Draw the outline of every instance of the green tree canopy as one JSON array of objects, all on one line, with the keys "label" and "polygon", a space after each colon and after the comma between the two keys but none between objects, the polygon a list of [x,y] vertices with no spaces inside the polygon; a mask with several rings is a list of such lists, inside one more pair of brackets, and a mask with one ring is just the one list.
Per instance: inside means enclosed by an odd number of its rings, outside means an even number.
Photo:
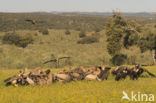
[{"label": "green tree canopy", "polygon": [[138,43],[139,46],[142,52],[145,52],[147,50],[156,50],[156,34],[150,32],[144,36],[140,37],[140,39]]},{"label": "green tree canopy", "polygon": [[107,42],[108,42],[107,47],[109,54],[113,56],[119,53],[122,47],[128,48],[128,47],[133,45],[136,44],[137,44],[138,36],[140,34],[141,30],[140,26],[134,21],[131,21],[126,19],[119,13],[114,12],[112,17],[109,19],[108,20],[106,24],[106,28]]}]

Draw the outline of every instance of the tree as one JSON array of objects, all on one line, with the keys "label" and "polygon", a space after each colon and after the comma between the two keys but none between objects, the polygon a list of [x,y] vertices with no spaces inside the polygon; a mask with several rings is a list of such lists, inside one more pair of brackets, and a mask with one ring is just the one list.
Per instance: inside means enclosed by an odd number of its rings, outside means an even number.
[{"label": "tree", "polygon": [[140,26],[134,21],[127,20],[119,13],[114,12],[112,17],[108,20],[106,24],[106,28],[107,42],[108,42],[107,47],[109,54],[114,55],[119,53],[122,47],[128,48],[128,47],[133,45],[136,44],[137,44],[138,36],[141,31]]},{"label": "tree", "polygon": [[120,50],[123,48],[128,48],[130,46],[137,44],[138,37],[141,31],[140,27],[135,21],[131,21],[126,19],[119,13],[113,12],[113,16],[107,21],[106,26],[107,43],[107,49],[109,54],[113,56],[118,55],[116,54],[120,54]]},{"label": "tree", "polygon": [[123,54],[118,54],[114,56],[113,57],[111,60],[113,64],[114,65],[118,65],[118,66],[123,64],[126,63],[127,59],[127,55]]},{"label": "tree", "polygon": [[139,48],[140,46],[141,52],[146,52],[144,51],[150,50],[152,52],[154,64],[156,65],[156,34],[150,32],[145,35],[146,36],[140,37],[140,39],[138,43]]}]

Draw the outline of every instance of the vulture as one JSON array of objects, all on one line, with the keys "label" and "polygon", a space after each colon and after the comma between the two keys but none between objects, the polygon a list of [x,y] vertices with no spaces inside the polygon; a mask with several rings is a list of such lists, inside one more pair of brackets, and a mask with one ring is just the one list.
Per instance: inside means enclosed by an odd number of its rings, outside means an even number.
[{"label": "vulture", "polygon": [[71,57],[60,57],[58,58],[49,60],[43,63],[44,64],[46,64],[50,62],[54,62],[57,63],[57,67],[59,67],[59,62],[60,60],[69,58]]},{"label": "vulture", "polygon": [[35,20],[27,19],[25,21],[30,23],[34,25],[36,24],[36,21]]}]

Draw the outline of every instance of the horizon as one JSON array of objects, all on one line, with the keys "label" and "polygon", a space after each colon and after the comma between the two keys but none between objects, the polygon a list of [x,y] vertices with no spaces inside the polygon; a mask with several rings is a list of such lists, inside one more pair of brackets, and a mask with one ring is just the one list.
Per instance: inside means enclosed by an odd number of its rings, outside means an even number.
[{"label": "horizon", "polygon": [[[24,11],[20,12],[10,11],[0,11],[0,13],[100,13],[98,14],[103,13],[113,13],[113,11],[105,12],[106,11],[101,12],[97,11]],[[127,12],[117,11],[115,12],[126,13],[152,13],[153,14],[154,13],[155,15],[156,12],[149,12],[151,11],[147,12],[143,11],[137,12]]]}]

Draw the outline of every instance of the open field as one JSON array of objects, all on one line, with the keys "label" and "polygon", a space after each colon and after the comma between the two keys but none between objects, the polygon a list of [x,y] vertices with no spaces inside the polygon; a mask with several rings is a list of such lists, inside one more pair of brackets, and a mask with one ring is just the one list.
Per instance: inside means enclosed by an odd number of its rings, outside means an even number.
[{"label": "open field", "polygon": [[[19,69],[10,69],[12,70],[1,69],[0,72],[0,103],[130,103],[127,101],[121,101],[122,96],[123,96],[122,92],[124,91],[129,94],[130,94],[133,90],[135,94],[139,92],[145,94],[152,94],[156,95],[156,88],[155,90],[156,84],[156,78],[152,78],[147,75],[148,74],[143,74],[142,78],[138,78],[140,79],[136,81],[129,80],[129,78],[123,81],[116,82],[112,76],[109,76],[108,80],[100,82],[96,81],[76,81],[68,83],[63,84],[61,83],[57,83],[47,86],[34,86],[36,87],[30,86],[25,86],[15,87],[11,86],[7,87],[4,85],[3,80],[13,75],[18,73]],[[146,68],[151,72],[155,74],[156,74],[156,67],[154,66],[152,67],[144,67]],[[59,69],[52,69],[50,70],[54,73],[59,71]]]},{"label": "open field", "polygon": [[[45,68],[54,67],[55,67],[55,63],[49,63],[45,65],[41,64],[46,61],[51,59],[51,55],[56,56],[54,57],[69,56],[71,57],[70,61],[61,61],[60,64],[61,67],[74,65],[76,66],[80,66],[101,65],[111,65],[110,61],[111,57],[107,51],[107,45],[105,31],[103,30],[99,32],[99,36],[100,36],[99,42],[90,44],[78,44],[77,41],[82,39],[80,38],[79,37],[79,32],[81,31],[70,30],[71,34],[70,35],[66,35],[65,33],[66,29],[59,30],[53,29],[49,29],[49,35],[44,35],[41,33],[37,31],[25,30],[20,30],[16,31],[17,34],[24,35],[22,34],[32,35],[35,40],[33,44],[30,44],[25,48],[18,47],[14,45],[4,44],[3,44],[1,39],[0,41],[0,53],[3,55],[0,55],[0,66],[3,68],[9,68],[7,69],[16,68],[26,68],[24,67],[30,68],[34,68],[38,66]],[[153,64],[152,56],[149,50],[143,53],[141,53],[139,48],[135,46],[133,46],[127,49],[122,49],[124,50],[120,51],[128,56],[128,58],[135,57],[135,62],[136,64],[140,64],[151,65]],[[86,35],[91,35],[95,32],[87,32]],[[0,31],[0,36],[2,36],[6,33]],[[134,61],[130,60],[129,64]],[[38,34],[35,37],[34,34]]]},{"label": "open field", "polygon": [[[102,65],[112,65],[111,58],[113,57],[109,53],[107,49],[107,44],[108,44],[107,40],[106,29],[106,22],[109,18],[109,16],[92,15],[70,14],[62,14],[40,13],[0,13],[0,54],[1,52],[0,59],[0,64],[1,68],[5,68],[10,69],[15,68],[19,69],[20,68],[34,68],[39,66],[43,68],[50,68],[55,67],[55,63],[49,63],[43,66],[42,63],[48,60],[58,57],[66,56],[70,56],[72,58],[69,60],[64,60],[60,62],[60,67],[71,66],[79,66]],[[148,50],[142,53],[137,45],[133,45],[128,48],[122,48],[120,52],[123,54],[127,55],[127,59],[125,65],[143,64],[144,65],[153,65],[152,52]],[[3,43],[3,36],[9,34],[7,33],[22,35],[32,36],[33,40],[33,43],[24,48],[17,46],[13,44]],[[139,17],[141,16],[135,17],[125,17],[129,20],[133,20],[140,25],[142,29],[140,29],[142,34],[148,34],[149,31],[155,34],[156,30],[155,19],[150,20],[149,17]],[[80,44],[77,42],[83,39],[79,35],[81,31],[85,31],[86,36],[93,36],[98,38],[98,42],[91,43],[85,44]],[[29,22],[24,21],[27,19],[36,20],[36,25],[33,25]],[[39,31],[43,29],[48,30],[49,34],[45,35]],[[70,34],[68,35],[66,34],[66,30],[69,30]],[[88,40],[84,40],[85,42]]]},{"label": "open field", "polygon": [[[123,91],[125,91],[129,96],[133,90],[134,93],[151,94],[155,95],[155,102],[156,100],[156,78],[152,77],[145,73],[137,80],[130,80],[128,77],[126,80],[116,81],[112,75],[109,76],[108,80],[100,81],[73,81],[69,83],[54,83],[50,85],[38,86],[26,86],[26,85],[17,87],[11,86],[6,87],[3,81],[9,77],[18,74],[19,71],[25,68],[30,68],[30,69],[38,67],[45,68],[50,68],[52,73],[58,72],[65,68],[66,69],[70,67],[78,67],[82,66],[87,69],[92,66],[103,65],[107,66],[132,65],[141,64],[152,73],[156,75],[156,66],[153,66],[156,60],[156,27],[155,18],[143,17],[123,17],[117,12],[113,17],[97,16],[93,15],[69,14],[59,14],[37,13],[0,13],[0,87],[0,103],[131,103],[127,100],[122,101]],[[124,74],[129,72],[123,70]],[[136,69],[134,73],[139,72]],[[54,69],[58,67],[61,69]]]}]

